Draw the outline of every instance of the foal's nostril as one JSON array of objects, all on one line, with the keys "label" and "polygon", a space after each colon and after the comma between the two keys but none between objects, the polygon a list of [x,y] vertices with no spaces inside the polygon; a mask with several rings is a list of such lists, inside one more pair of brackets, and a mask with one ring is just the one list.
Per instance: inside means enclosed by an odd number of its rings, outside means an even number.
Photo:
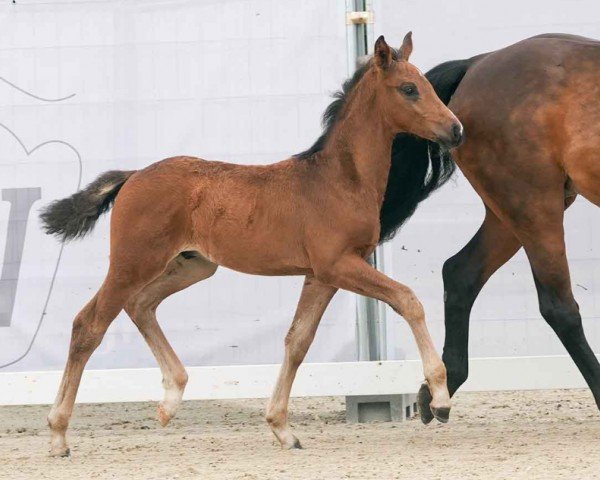
[{"label": "foal's nostril", "polygon": [[463,128],[461,124],[459,123],[454,123],[452,127],[452,134],[453,140],[456,145],[460,144],[461,141],[463,136]]},{"label": "foal's nostril", "polygon": [[450,125],[450,129],[448,126],[445,126],[443,132],[438,136],[436,141],[441,145],[446,148],[454,148],[459,146],[462,142],[464,138],[464,131],[463,127],[460,122],[455,122]]}]

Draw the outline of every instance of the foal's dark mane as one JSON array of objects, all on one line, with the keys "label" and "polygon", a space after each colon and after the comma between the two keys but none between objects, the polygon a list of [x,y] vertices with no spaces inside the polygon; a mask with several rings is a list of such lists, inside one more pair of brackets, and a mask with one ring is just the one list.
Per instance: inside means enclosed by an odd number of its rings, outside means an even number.
[{"label": "foal's dark mane", "polygon": [[370,62],[366,62],[358,67],[352,76],[345,80],[341,89],[332,94],[333,100],[324,112],[322,118],[323,132],[310,148],[293,156],[294,158],[306,160],[311,159],[314,155],[322,150],[337,121],[340,117],[346,103],[351,93],[370,67]]},{"label": "foal's dark mane", "polygon": [[[424,200],[434,191],[446,183],[455,171],[456,166],[449,153],[433,142],[408,134],[398,134],[393,142],[391,164],[384,200],[380,213],[380,243],[392,239],[398,230],[414,212],[419,203]],[[351,92],[369,68],[371,62],[367,62],[356,70],[352,77],[346,80],[341,89],[333,94],[334,99],[323,114],[323,132],[310,148],[294,156],[300,160],[310,160],[323,149],[335,123],[340,119],[345,105]],[[461,60],[442,64],[429,71],[426,76],[433,85],[437,93],[445,104],[449,103],[450,98],[468,67],[470,60]],[[448,68],[453,71],[460,70],[462,74],[456,82],[445,81]],[[397,52],[393,51],[393,57],[397,60]]]}]

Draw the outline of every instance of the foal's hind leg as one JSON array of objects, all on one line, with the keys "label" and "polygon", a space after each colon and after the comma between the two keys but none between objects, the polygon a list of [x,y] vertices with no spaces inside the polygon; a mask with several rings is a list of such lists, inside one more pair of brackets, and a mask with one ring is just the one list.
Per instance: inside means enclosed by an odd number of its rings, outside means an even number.
[{"label": "foal's hind leg", "polygon": [[167,262],[152,265],[141,261],[137,267],[126,265],[122,268],[115,268],[111,267],[105,281],[96,295],[80,312],[74,320],[68,359],[55,402],[48,416],[48,421],[51,431],[51,456],[67,456],[69,452],[65,436],[83,371],[88,360],[93,352],[101,342],[104,335],[110,324],[122,309],[129,297],[140,289],[147,283],[160,274]]},{"label": "foal's hind leg", "polygon": [[157,407],[157,412],[160,423],[164,426],[174,417],[181,402],[188,377],[184,367],[166,338],[156,319],[156,309],[163,300],[171,295],[213,275],[218,266],[200,256],[187,257],[179,255],[170,262],[163,274],[145,287],[128,301],[125,307],[126,311],[136,325],[148,344],[158,363],[163,377],[164,398]]},{"label": "foal's hind leg", "polygon": [[285,357],[282,365],[277,383],[267,408],[266,418],[273,432],[280,442],[283,448],[301,448],[300,442],[292,433],[288,421],[288,407],[290,391],[298,368],[302,362],[313,340],[321,318],[332,297],[336,293],[337,288],[326,285],[311,277],[306,277],[302,292],[292,324],[286,336],[285,343]]}]

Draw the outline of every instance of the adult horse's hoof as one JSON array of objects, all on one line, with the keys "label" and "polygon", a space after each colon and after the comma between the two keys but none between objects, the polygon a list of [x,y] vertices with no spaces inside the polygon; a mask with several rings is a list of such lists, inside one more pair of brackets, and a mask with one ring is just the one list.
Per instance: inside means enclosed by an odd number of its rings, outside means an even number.
[{"label": "adult horse's hoof", "polygon": [[430,409],[433,415],[439,422],[443,423],[447,423],[449,420],[450,408],[446,407],[437,408],[431,407]]},{"label": "adult horse's hoof", "polygon": [[294,440],[292,446],[291,445],[290,449],[303,449],[303,448],[298,438],[294,437]]},{"label": "adult horse's hoof", "polygon": [[432,400],[432,397],[427,384],[423,383],[420,388],[417,397],[418,410],[420,415],[421,420],[423,424],[429,424],[434,418],[434,413],[432,413],[432,409],[430,408],[430,404]]},{"label": "adult horse's hoof", "polygon": [[290,441],[286,442],[281,442],[281,445],[282,449],[287,450],[294,450],[303,449],[303,448],[298,438],[292,435]]}]

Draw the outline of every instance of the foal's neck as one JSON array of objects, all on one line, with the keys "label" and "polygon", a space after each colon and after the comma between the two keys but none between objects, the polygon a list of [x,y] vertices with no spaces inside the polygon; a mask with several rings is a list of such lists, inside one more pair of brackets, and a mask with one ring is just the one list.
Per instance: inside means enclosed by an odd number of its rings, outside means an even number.
[{"label": "foal's neck", "polygon": [[357,91],[346,107],[342,117],[332,131],[323,151],[323,155],[331,162],[340,167],[338,172],[360,187],[375,192],[377,200],[382,203],[388,180],[391,161],[391,150],[395,132],[385,122],[377,108],[373,92],[367,91]]}]

